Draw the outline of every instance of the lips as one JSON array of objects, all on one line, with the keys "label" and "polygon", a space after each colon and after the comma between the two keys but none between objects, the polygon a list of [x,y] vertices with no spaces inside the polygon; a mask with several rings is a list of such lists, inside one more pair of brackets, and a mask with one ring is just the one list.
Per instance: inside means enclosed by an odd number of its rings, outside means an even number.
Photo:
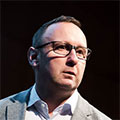
[{"label": "lips", "polygon": [[65,71],[63,72],[70,75],[75,75],[73,76],[77,75],[73,72],[71,71]]}]

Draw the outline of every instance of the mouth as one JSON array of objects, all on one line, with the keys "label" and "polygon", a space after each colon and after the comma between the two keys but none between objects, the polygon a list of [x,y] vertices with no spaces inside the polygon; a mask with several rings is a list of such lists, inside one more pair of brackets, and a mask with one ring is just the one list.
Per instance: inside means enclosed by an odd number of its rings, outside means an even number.
[{"label": "mouth", "polygon": [[75,75],[73,76],[77,75],[73,72],[71,71],[65,71],[63,72],[70,75]]}]

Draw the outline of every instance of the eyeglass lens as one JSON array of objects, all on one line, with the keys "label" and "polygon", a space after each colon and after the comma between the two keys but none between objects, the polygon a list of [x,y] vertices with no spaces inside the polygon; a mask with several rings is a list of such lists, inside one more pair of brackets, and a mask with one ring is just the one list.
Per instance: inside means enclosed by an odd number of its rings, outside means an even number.
[{"label": "eyeglass lens", "polygon": [[[72,48],[75,48],[73,46],[67,43],[58,42],[54,42],[53,47],[54,52],[61,55],[65,55],[65,56],[69,54],[71,52]],[[81,58],[84,59],[88,56],[87,55],[88,50],[86,48],[82,47],[76,47],[75,49],[77,57],[81,59]]]}]

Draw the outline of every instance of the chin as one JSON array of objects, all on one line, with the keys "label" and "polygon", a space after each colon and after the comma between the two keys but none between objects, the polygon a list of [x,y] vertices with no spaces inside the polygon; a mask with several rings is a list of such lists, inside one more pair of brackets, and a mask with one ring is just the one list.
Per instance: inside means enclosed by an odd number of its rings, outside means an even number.
[{"label": "chin", "polygon": [[63,78],[61,79],[57,79],[53,81],[52,82],[54,87],[58,89],[55,90],[68,91],[73,91],[77,88],[78,84],[76,83],[76,79],[71,78],[73,79],[66,78]]},{"label": "chin", "polygon": [[66,83],[62,84],[59,84],[58,82],[57,86],[60,90],[67,91],[73,91],[78,87],[74,86],[72,85],[74,84],[67,84],[69,83],[65,84]]}]

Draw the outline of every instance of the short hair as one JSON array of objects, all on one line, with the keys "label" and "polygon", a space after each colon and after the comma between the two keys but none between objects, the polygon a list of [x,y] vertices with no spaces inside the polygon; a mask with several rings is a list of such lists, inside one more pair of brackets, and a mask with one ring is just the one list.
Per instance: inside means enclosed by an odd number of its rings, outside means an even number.
[{"label": "short hair", "polygon": [[40,27],[34,35],[32,39],[32,46],[36,48],[38,46],[39,46],[42,40],[42,37],[45,32],[45,31],[48,27],[49,26],[52,24],[60,22],[67,22],[72,23],[79,27],[80,28],[81,28],[81,24],[79,20],[75,19],[75,18],[70,16],[66,16],[62,15],[62,16],[56,18],[48,22],[47,22]]}]

